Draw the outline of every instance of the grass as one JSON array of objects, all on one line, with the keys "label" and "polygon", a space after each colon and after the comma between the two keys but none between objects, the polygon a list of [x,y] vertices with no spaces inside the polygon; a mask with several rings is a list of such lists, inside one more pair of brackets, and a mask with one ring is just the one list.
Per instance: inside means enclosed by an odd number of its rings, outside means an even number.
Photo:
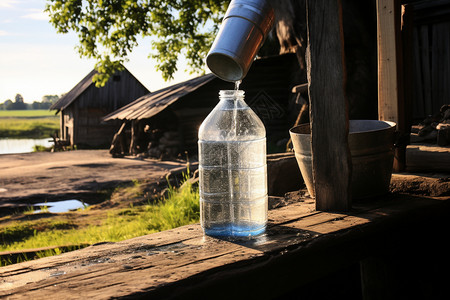
[{"label": "grass", "polygon": [[51,151],[53,147],[54,146],[47,147],[40,145],[34,145],[33,148],[33,152],[51,152]]},{"label": "grass", "polygon": [[10,118],[19,117],[23,117],[27,118],[34,117],[54,117],[55,115],[55,111],[43,110],[0,110],[0,118],[6,117]]},{"label": "grass", "polygon": [[59,131],[59,116],[43,117],[35,117],[31,118],[27,117],[0,117],[0,138],[44,138],[49,137],[57,131]]},{"label": "grass", "polygon": [[[80,210],[63,215],[58,215],[49,220],[39,220],[10,223],[0,228],[0,251],[11,251],[63,245],[83,245],[101,242],[115,242],[198,222],[199,218],[199,199],[198,188],[190,183],[186,177],[183,185],[179,188],[170,186],[166,197],[152,203],[149,198],[145,205],[133,205],[132,203],[125,207],[100,212],[94,209]],[[141,200],[144,196],[140,189],[140,182],[134,181],[132,186],[119,188],[114,191],[111,197],[116,193],[126,194]],[[18,256],[15,261],[4,257],[0,259],[1,266],[29,259],[23,256]],[[92,218],[82,224],[76,224],[82,218],[90,213],[95,213],[95,220]],[[51,251],[39,254],[42,256],[55,254]],[[30,210],[25,213],[30,214]]]}]

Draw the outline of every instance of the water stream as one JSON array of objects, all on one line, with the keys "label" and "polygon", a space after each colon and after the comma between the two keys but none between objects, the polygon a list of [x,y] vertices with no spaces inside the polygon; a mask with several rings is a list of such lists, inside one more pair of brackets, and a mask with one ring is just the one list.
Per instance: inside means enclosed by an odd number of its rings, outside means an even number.
[{"label": "water stream", "polygon": [[[235,161],[232,156],[232,149],[231,151],[232,144],[229,142],[227,151],[228,161],[228,166],[229,164],[228,170],[229,188],[229,192],[231,201],[230,208],[230,217],[231,223],[235,223],[235,214],[234,212],[235,208],[233,204],[235,200],[234,181],[236,180],[233,176],[233,167],[232,162]],[[237,128],[238,124],[237,123],[237,111],[238,93],[241,80],[237,80],[239,81],[235,81],[235,89],[234,108],[232,114],[232,122],[231,129],[229,133],[230,140],[237,140],[237,133],[238,135]]]}]

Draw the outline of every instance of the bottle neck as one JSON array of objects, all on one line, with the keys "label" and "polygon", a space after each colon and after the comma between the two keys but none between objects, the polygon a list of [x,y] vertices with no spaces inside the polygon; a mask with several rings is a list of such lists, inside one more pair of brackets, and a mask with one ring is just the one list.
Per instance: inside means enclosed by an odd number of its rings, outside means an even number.
[{"label": "bottle neck", "polygon": [[247,107],[247,105],[244,100],[244,91],[240,90],[223,90],[219,92],[220,105],[222,108],[227,110],[232,109],[241,109],[245,107]]},{"label": "bottle neck", "polygon": [[221,90],[219,93],[219,98],[220,100],[235,101],[244,100],[244,96],[245,92],[242,90]]}]

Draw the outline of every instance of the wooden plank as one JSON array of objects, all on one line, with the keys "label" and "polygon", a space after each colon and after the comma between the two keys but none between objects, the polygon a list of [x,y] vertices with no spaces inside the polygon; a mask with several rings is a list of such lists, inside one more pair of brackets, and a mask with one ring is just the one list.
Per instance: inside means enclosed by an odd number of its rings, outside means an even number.
[{"label": "wooden plank", "polygon": [[431,35],[432,39],[431,54],[431,84],[432,90],[431,107],[431,111],[433,115],[439,111],[439,106],[440,100],[442,96],[440,87],[441,73],[440,68],[441,70],[441,57],[440,50],[441,44],[440,39],[441,41],[439,26],[438,24],[431,24],[431,31],[432,31]]},{"label": "wooden plank", "polygon": [[378,53],[378,110],[380,120],[392,121],[398,123],[398,93],[399,89],[398,84],[397,43],[396,33],[398,30],[396,27],[396,4],[397,0],[393,1],[389,0],[377,0],[377,11]]},{"label": "wooden plank", "polygon": [[422,60],[422,75],[423,80],[424,96],[425,116],[432,114],[432,108],[431,106],[432,96],[431,79],[430,60],[429,37],[428,36],[428,25],[424,25],[420,27],[421,50]]},{"label": "wooden plank", "polygon": [[404,102],[403,75],[403,58],[401,30],[401,19],[402,15],[400,1],[396,0],[392,1],[388,0],[377,0],[377,7],[378,48],[378,95],[379,119],[382,120],[397,122],[398,139],[396,143],[393,168],[394,172],[402,172],[405,168],[405,158],[406,144],[404,141],[409,133],[408,118],[405,114],[405,110],[407,106]]},{"label": "wooden plank", "polygon": [[413,113],[414,83],[414,50],[414,21],[413,23],[414,11],[412,5],[404,5],[402,8],[402,41],[403,63],[403,68],[402,72],[403,78],[403,105],[402,109],[404,116],[404,133],[408,136],[407,140],[409,141],[409,137],[411,130]]},{"label": "wooden plank", "polygon": [[399,195],[385,197],[357,203],[350,213],[333,213],[314,211],[314,201],[307,200],[278,209],[269,211],[269,226],[266,234],[251,240],[225,240],[203,236],[200,226],[196,224],[115,243],[103,243],[69,253],[0,268],[0,297],[5,296],[9,299],[42,299],[47,297],[69,299],[80,297],[99,299],[127,297],[159,299],[199,297],[215,291],[215,299],[224,299],[250,297],[268,299],[280,296],[294,286],[300,286],[369,256],[381,253],[384,247],[389,253],[391,240],[403,241],[403,236],[397,233],[406,229],[415,238],[423,230],[432,232],[433,220],[450,213],[450,202],[449,198],[413,197]]},{"label": "wooden plank", "polygon": [[[403,172],[406,167],[406,148],[409,143],[412,121],[412,94],[413,86],[412,82],[413,66],[413,16],[412,5],[400,6],[400,2],[394,2],[394,4],[399,6],[394,8],[395,40],[395,46],[397,66],[397,86],[398,90],[397,99],[397,106],[398,110],[397,115],[397,134],[395,143],[393,169],[394,172]],[[396,32],[399,25],[396,23],[400,22],[401,17],[401,33]],[[401,16],[395,14],[400,14],[401,9]]]},{"label": "wooden plank", "polygon": [[[450,99],[450,84],[448,84],[450,81],[450,38],[444,38],[443,41],[444,47],[443,45],[444,61],[442,62],[444,69],[443,74],[444,92],[443,97],[445,103],[445,99]],[[447,37],[450,36],[450,22],[446,22],[445,25],[444,33]]]},{"label": "wooden plank", "polygon": [[416,26],[413,33],[413,40],[414,60],[413,64],[414,72],[413,71],[414,76],[414,80],[413,85],[414,89],[413,100],[414,98],[413,109],[413,119],[425,119],[424,110],[424,91],[422,83],[423,83],[422,75],[421,62],[421,53],[419,43],[419,34]]},{"label": "wooden plank", "polygon": [[342,17],[342,9],[340,0],[327,1],[323,0],[312,0],[307,2],[308,43],[307,52],[307,69],[310,105],[311,140],[313,175],[316,203],[316,209],[321,210],[348,210],[351,206],[351,158],[348,143],[348,111],[345,93],[345,74]]},{"label": "wooden plank", "polygon": [[448,70],[446,70],[446,61],[449,55],[448,50],[446,53],[446,45],[450,37],[449,23],[438,23],[433,25],[433,61],[434,65],[433,70],[433,85],[435,85],[433,98],[433,112],[434,114],[440,111],[441,106],[448,103],[449,98],[445,98],[445,90],[450,84],[449,82],[445,80],[448,74]]}]

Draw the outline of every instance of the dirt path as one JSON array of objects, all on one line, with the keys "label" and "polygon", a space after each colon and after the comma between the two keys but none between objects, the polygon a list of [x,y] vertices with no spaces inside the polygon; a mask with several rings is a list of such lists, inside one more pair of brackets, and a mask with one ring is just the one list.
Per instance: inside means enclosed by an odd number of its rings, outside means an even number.
[{"label": "dirt path", "polygon": [[49,201],[73,199],[95,202],[92,198],[98,191],[114,188],[120,184],[130,182],[135,179],[142,180],[159,179],[172,169],[186,166],[183,162],[161,161],[148,159],[142,160],[134,158],[112,158],[106,150],[80,150],[76,151],[49,153],[45,152],[20,154],[10,154],[0,155],[0,209],[15,206],[26,203],[35,203]]}]

